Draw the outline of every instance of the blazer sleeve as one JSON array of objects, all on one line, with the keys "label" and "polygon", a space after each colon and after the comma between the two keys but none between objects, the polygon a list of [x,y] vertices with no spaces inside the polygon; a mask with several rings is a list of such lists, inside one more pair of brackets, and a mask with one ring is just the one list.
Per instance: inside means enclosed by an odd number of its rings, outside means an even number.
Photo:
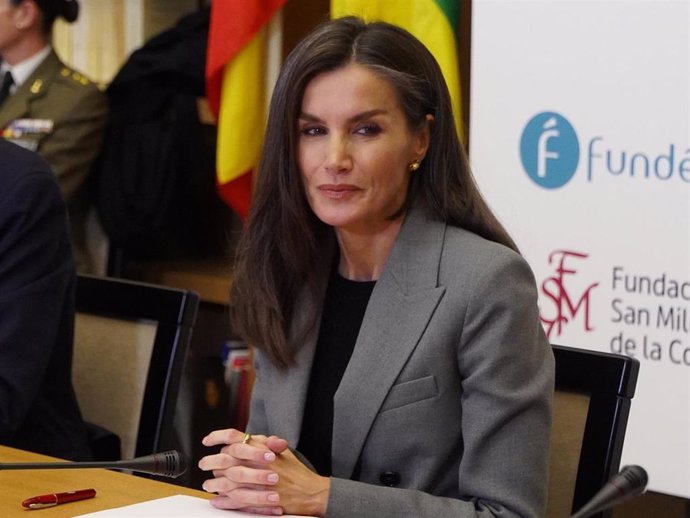
[{"label": "blazer sleeve", "polygon": [[385,516],[390,518],[454,516],[459,518],[500,517],[539,517],[545,514],[554,371],[553,355],[539,321],[535,282],[530,269],[522,257],[504,250],[485,261],[478,261],[477,274],[454,279],[447,287],[446,296],[458,301],[457,364],[463,384],[458,390],[462,410],[461,439],[463,446],[457,477],[459,498],[440,497],[412,489],[391,488],[333,477],[326,516],[332,518]]},{"label": "blazer sleeve", "polygon": [[54,349],[63,316],[62,309],[67,288],[73,280],[74,265],[67,232],[65,207],[55,180],[50,172],[37,169],[35,173],[23,175],[0,194],[0,441],[9,439],[22,424],[38,392]]}]

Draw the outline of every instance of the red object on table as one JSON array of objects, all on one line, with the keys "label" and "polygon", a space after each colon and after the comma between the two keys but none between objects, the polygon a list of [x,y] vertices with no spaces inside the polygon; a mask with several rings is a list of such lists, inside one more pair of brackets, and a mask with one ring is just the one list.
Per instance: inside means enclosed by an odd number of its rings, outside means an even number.
[{"label": "red object on table", "polygon": [[95,497],[96,493],[95,489],[84,489],[80,490],[60,493],[41,495],[29,498],[22,502],[22,506],[29,509],[37,509],[55,506],[61,504]]}]

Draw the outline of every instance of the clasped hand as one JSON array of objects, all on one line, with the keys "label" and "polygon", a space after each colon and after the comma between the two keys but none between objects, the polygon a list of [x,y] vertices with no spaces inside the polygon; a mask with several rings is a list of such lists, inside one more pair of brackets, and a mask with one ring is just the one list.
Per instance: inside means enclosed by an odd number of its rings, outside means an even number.
[{"label": "clasped hand", "polygon": [[206,446],[222,445],[219,453],[203,457],[198,464],[200,469],[212,472],[214,477],[203,483],[203,490],[219,494],[210,502],[217,508],[239,510],[268,515],[290,514],[320,516],[325,514],[330,486],[330,479],[313,472],[290,451],[287,441],[275,436],[252,435],[250,440],[244,444],[245,433],[234,429],[213,431],[201,441]]}]

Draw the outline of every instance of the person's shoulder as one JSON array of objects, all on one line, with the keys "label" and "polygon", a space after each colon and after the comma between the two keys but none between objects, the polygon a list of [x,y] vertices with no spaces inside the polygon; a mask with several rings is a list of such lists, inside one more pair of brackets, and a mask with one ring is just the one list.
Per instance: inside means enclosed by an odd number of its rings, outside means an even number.
[{"label": "person's shoulder", "polygon": [[522,256],[507,246],[485,238],[473,232],[463,228],[448,224],[445,236],[445,243],[444,250],[448,253],[455,253],[462,254],[462,257],[484,265],[490,258],[501,258],[505,260],[522,260]]},{"label": "person's shoulder", "polygon": [[56,70],[56,82],[64,86],[65,88],[79,92],[90,92],[96,90],[100,90],[97,84],[84,74],[64,64]]},{"label": "person's shoulder", "polygon": [[97,84],[90,80],[87,76],[58,60],[50,70],[46,71],[46,75],[37,78],[31,88],[44,89],[43,95],[36,90],[37,97],[35,105],[36,110],[50,118],[60,118],[86,112],[92,112],[104,114],[107,108],[107,97]]},{"label": "person's shoulder", "polygon": [[53,49],[37,68],[29,79],[30,85],[30,92],[34,95],[40,95],[47,91],[51,92],[55,89],[67,91],[81,92],[95,90],[99,90],[98,86],[85,75],[63,62]]},{"label": "person's shoulder", "polygon": [[510,300],[518,304],[533,300],[536,295],[536,282],[534,274],[530,266],[523,256],[509,247],[482,237],[468,230],[448,225],[445,235],[444,247],[439,269],[439,283],[447,287],[447,293],[451,296],[458,297],[463,300],[470,298],[486,302],[490,300]]},{"label": "person's shoulder", "polygon": [[83,103],[102,105],[106,104],[106,95],[97,85],[84,75],[64,65],[58,72],[50,87],[50,93],[48,97],[53,99],[59,99],[68,106],[79,105],[83,106]]},{"label": "person's shoulder", "polygon": [[440,267],[440,277],[449,283],[453,279],[463,279],[462,282],[479,283],[488,277],[498,276],[502,278],[506,275],[510,277],[514,275],[527,278],[532,278],[533,274],[527,261],[518,253],[505,245],[492,241],[466,229],[448,225],[446,229],[443,250]]},{"label": "person's shoulder", "polygon": [[97,95],[105,97],[105,95],[94,81],[91,80],[87,75],[63,62],[53,50],[37,70],[33,84],[31,86],[32,93],[37,94],[43,89],[47,88],[51,95],[56,94],[61,96],[76,97],[81,97]]},{"label": "person's shoulder", "polygon": [[44,177],[50,181],[54,179],[49,166],[45,160],[36,153],[23,148],[17,145],[0,138],[0,154],[3,158],[0,167],[0,192],[5,192],[12,186],[18,182],[31,176],[38,177]]}]

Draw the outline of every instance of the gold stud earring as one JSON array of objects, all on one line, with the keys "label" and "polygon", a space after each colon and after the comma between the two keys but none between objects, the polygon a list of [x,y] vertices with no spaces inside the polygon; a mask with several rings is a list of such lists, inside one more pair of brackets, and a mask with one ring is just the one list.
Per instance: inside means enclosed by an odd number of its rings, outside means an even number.
[{"label": "gold stud earring", "polygon": [[412,172],[417,171],[419,168],[421,164],[421,162],[418,158],[408,165],[408,167],[409,171]]}]

